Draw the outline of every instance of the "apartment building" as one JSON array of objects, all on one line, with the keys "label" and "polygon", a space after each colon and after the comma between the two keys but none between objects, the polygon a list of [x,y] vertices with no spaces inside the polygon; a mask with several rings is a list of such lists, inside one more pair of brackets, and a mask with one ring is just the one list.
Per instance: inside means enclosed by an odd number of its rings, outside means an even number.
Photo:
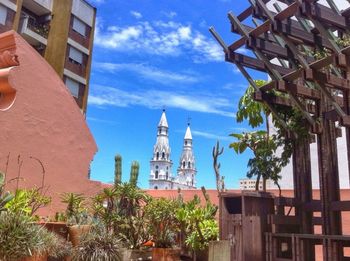
[{"label": "apartment building", "polygon": [[[239,182],[239,189],[242,190],[255,190],[256,182],[256,180],[255,179],[251,179],[245,178],[247,179],[240,179]],[[266,187],[267,189],[271,189],[274,188],[274,185],[272,181],[271,180],[267,180],[266,183]],[[262,190],[263,188],[263,183],[262,178],[259,182],[259,190]]]},{"label": "apartment building", "polygon": [[66,84],[77,103],[83,113],[86,113],[87,103],[89,88],[94,30],[96,14],[96,9],[84,0],[0,0],[0,33],[10,30],[15,30],[44,57]]}]

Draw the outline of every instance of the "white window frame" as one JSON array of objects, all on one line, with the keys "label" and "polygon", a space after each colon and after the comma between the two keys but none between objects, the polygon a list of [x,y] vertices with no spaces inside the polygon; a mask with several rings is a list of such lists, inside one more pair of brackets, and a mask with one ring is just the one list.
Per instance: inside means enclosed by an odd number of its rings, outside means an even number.
[{"label": "white window frame", "polygon": [[85,37],[86,37],[86,32],[87,26],[84,22],[77,18],[78,17],[73,16],[73,24],[72,26],[73,30]]},{"label": "white window frame", "polygon": [[83,64],[83,53],[77,49],[72,46],[69,46],[69,58],[80,64]]},{"label": "white window frame", "polygon": [[68,78],[67,76],[65,81],[66,85],[70,91],[73,97],[79,98],[80,83],[74,80],[69,77]]},{"label": "white window frame", "polygon": [[6,23],[8,13],[7,8],[7,7],[1,4],[0,5],[0,24],[5,25]]}]

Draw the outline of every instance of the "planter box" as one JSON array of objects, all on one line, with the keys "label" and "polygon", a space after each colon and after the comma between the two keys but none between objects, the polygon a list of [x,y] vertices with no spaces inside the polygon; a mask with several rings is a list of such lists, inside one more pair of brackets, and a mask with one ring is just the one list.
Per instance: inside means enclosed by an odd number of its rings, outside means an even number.
[{"label": "planter box", "polygon": [[75,226],[70,226],[68,227],[69,239],[72,243],[73,247],[78,246],[80,242],[80,237],[84,234],[88,233],[90,231],[91,227],[91,225],[73,225]]},{"label": "planter box", "polygon": [[150,259],[152,256],[152,251],[151,249],[147,250],[138,250],[124,249],[122,252],[122,261],[133,261],[146,260],[150,260]]},{"label": "planter box", "polygon": [[66,223],[64,222],[48,222],[42,223],[38,223],[48,229],[50,231],[55,233],[65,239],[67,239],[68,235],[68,227]]},{"label": "planter box", "polygon": [[157,261],[180,261],[180,259],[181,249],[165,248],[153,248],[152,251],[152,260]]}]

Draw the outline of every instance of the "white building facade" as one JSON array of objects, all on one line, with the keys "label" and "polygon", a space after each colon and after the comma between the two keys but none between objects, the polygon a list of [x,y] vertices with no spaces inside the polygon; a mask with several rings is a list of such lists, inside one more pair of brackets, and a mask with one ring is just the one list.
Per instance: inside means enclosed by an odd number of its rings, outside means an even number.
[{"label": "white building facade", "polygon": [[172,177],[172,169],[171,150],[169,143],[168,129],[169,129],[165,111],[163,110],[158,126],[156,145],[154,145],[153,154],[150,164],[150,171],[149,188],[152,189],[196,189],[196,184],[195,177],[197,172],[195,166],[195,159],[193,151],[191,130],[189,124],[185,133],[183,149],[176,177]]}]

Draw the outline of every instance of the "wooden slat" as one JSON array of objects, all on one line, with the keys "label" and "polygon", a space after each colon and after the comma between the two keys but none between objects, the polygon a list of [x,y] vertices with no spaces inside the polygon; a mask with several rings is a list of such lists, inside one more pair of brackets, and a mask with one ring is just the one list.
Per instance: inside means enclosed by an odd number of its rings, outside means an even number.
[{"label": "wooden slat", "polygon": [[264,23],[252,30],[249,34],[254,37],[257,37],[266,32],[270,29],[271,22],[270,20],[266,20]]},{"label": "wooden slat", "polygon": [[313,217],[312,220],[312,224],[315,225],[322,225],[322,221],[323,221],[322,217]]},{"label": "wooden slat", "polygon": [[299,221],[297,217],[295,216],[288,216],[272,215],[272,220],[271,220],[273,224],[278,225],[298,225],[299,223]]},{"label": "wooden slat", "polygon": [[319,200],[314,200],[310,202],[303,203],[302,207],[305,211],[320,212],[322,209],[321,205],[321,201]]},{"label": "wooden slat", "polygon": [[246,38],[244,37],[242,37],[236,41],[228,47],[230,51],[235,51],[244,45],[245,45],[246,41]]},{"label": "wooden slat", "polygon": [[276,206],[295,206],[295,198],[280,197],[276,197],[274,200]]},{"label": "wooden slat", "polygon": [[265,41],[261,39],[255,38],[250,37],[248,41],[247,42],[247,48],[252,49],[257,48],[261,51],[266,54],[272,55],[274,57],[279,57],[286,60],[290,57],[287,49],[279,45],[269,42]]},{"label": "wooden slat", "polygon": [[336,211],[350,211],[350,201],[334,201],[336,202],[331,202],[331,210]]},{"label": "wooden slat", "polygon": [[277,20],[283,20],[291,17],[294,16],[298,9],[299,5],[299,3],[297,2],[295,2],[280,12],[276,15],[273,17]]}]

